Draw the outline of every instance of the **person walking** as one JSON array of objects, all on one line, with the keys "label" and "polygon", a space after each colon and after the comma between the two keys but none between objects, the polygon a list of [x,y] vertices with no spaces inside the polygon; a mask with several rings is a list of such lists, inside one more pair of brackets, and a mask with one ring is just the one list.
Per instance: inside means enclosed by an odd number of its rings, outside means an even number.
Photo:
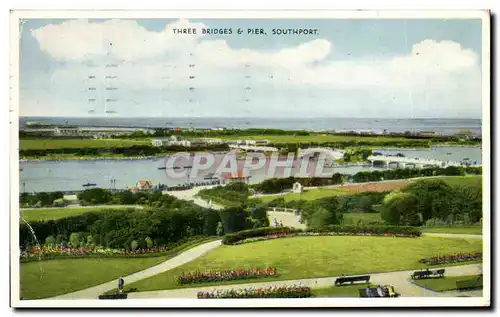
[{"label": "person walking", "polygon": [[120,294],[121,293],[123,293],[124,281],[124,280],[121,276],[118,281],[118,286]]}]

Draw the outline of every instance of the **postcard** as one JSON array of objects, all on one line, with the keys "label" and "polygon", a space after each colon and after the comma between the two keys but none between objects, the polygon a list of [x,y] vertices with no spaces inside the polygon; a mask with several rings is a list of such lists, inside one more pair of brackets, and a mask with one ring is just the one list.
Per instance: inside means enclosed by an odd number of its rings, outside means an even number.
[{"label": "postcard", "polygon": [[437,307],[441,306],[486,307],[491,306],[490,185],[490,12],[486,11],[43,11],[11,11],[11,307]]}]

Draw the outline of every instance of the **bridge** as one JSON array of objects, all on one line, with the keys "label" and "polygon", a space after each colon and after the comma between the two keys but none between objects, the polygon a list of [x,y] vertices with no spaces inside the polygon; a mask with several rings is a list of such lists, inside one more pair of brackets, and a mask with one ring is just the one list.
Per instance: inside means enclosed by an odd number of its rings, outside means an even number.
[{"label": "bridge", "polygon": [[324,153],[328,156],[332,157],[334,160],[343,158],[344,154],[344,151],[342,150],[327,148],[307,148],[305,149],[299,149],[298,152],[298,157],[302,157],[308,155],[314,155]]},{"label": "bridge", "polygon": [[377,156],[371,155],[367,159],[372,165],[375,162],[382,162],[385,167],[389,167],[390,164],[395,164],[399,167],[405,168],[408,164],[414,167],[436,166],[440,167],[455,166],[459,166],[463,165],[459,162],[447,161],[419,158],[413,158],[394,156],[385,156],[381,155]]}]

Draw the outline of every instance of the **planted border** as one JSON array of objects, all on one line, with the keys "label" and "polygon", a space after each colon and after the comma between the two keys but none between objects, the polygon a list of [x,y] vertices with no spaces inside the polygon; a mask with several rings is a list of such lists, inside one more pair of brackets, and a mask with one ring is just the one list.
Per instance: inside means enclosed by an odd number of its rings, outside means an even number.
[{"label": "planted border", "polygon": [[234,280],[239,280],[277,276],[277,272],[276,268],[270,267],[266,268],[246,269],[241,269],[222,271],[197,272],[187,273],[183,274],[177,278],[178,285],[195,284],[217,282],[227,281]]},{"label": "planted border", "polygon": [[275,287],[242,289],[220,290],[212,292],[198,292],[197,297],[199,299],[216,299],[239,298],[304,298],[311,297],[311,287],[293,286],[279,286]]},{"label": "planted border", "polygon": [[431,265],[436,265],[452,263],[463,262],[482,260],[483,255],[482,252],[475,252],[473,253],[461,253],[450,255],[441,255],[428,258],[423,258],[419,260],[419,264],[420,263]]},{"label": "planted border", "polygon": [[343,226],[333,225],[322,229],[310,229],[305,231],[301,229],[286,227],[268,227],[242,231],[231,234],[225,235],[222,241],[223,244],[232,245],[250,242],[287,237],[302,236],[380,236],[403,237],[418,237],[422,235],[418,228],[406,226]]}]

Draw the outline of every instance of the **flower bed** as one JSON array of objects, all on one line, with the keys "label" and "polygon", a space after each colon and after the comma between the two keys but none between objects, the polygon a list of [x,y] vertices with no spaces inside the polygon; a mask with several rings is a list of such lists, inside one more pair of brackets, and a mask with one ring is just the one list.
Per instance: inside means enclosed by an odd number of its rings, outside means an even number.
[{"label": "flower bed", "polygon": [[480,252],[476,252],[474,253],[460,253],[452,255],[442,255],[428,258],[424,258],[419,260],[419,263],[422,263],[432,265],[445,264],[450,263],[463,262],[481,260],[482,258],[482,253]]},{"label": "flower bed", "polygon": [[32,248],[26,251],[21,251],[21,261],[23,262],[42,259],[68,258],[87,257],[125,257],[156,256],[160,256],[167,252],[167,248],[162,247],[158,248],[138,249],[134,251],[115,249],[106,249],[102,248],[98,249],[76,248],[55,247],[44,247],[40,248]]},{"label": "flower bed", "polygon": [[269,267],[269,268],[246,269],[242,269],[223,271],[197,272],[183,274],[176,279],[179,285],[204,283],[213,282],[248,279],[255,278],[261,278],[273,276],[277,276],[277,272],[276,268]]},{"label": "flower bed", "polygon": [[211,292],[198,292],[197,298],[202,299],[213,299],[236,298],[304,298],[311,297],[311,287],[293,286],[280,286],[278,287],[273,287],[261,288],[239,289],[223,290]]}]

